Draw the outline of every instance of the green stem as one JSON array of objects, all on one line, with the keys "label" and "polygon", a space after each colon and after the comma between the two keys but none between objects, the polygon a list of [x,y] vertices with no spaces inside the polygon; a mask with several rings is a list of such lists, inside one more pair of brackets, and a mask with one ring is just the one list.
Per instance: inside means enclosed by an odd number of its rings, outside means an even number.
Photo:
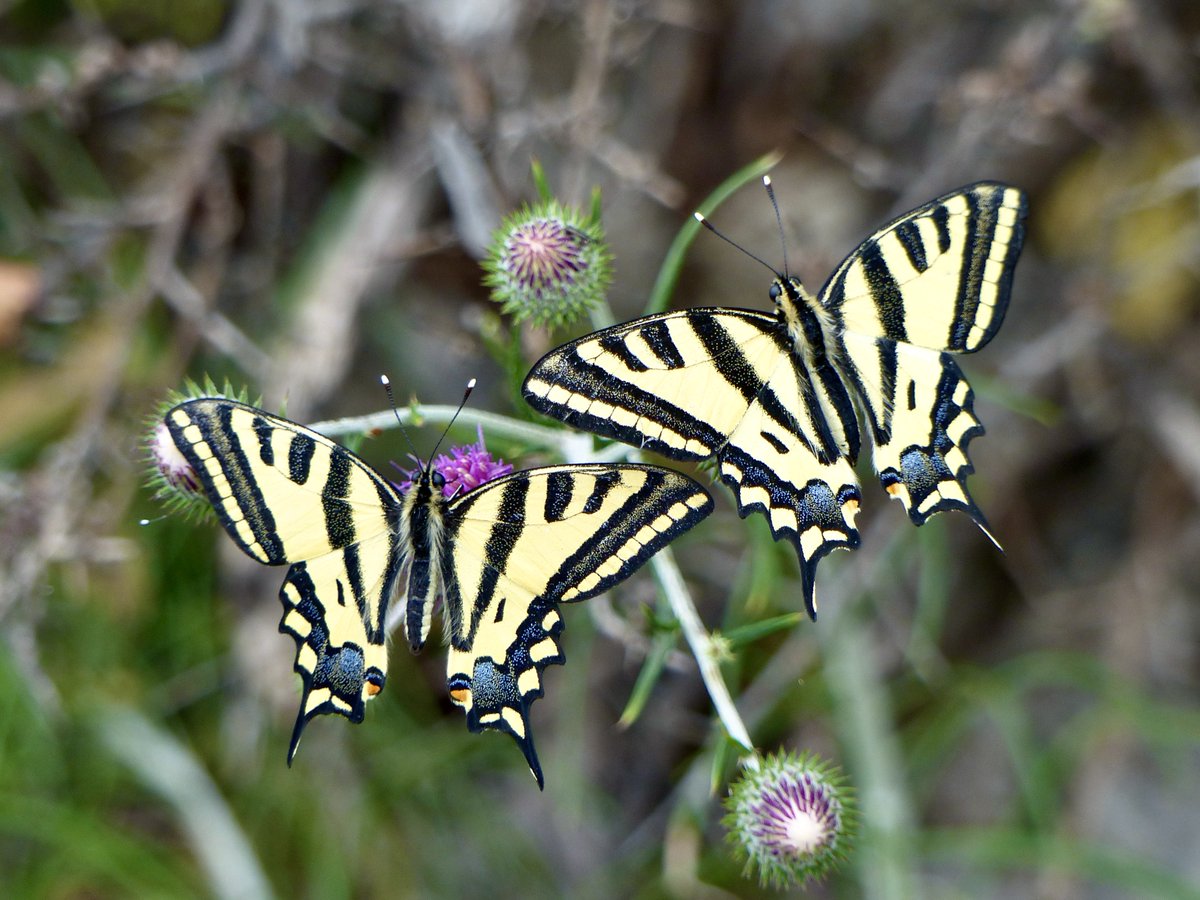
[{"label": "green stem", "polygon": [[533,446],[561,451],[571,436],[562,429],[539,425],[490,412],[466,409],[459,411],[458,407],[446,405],[418,405],[378,412],[356,417],[347,417],[313,424],[307,427],[327,436],[335,436],[389,429],[397,424],[397,415],[401,424],[408,424],[416,420],[440,424],[448,423],[457,416],[457,421],[470,425],[480,425],[489,432]]},{"label": "green stem", "polygon": [[691,651],[697,662],[700,673],[718,716],[731,738],[748,752],[753,753],[754,747],[746,727],[723,680],[720,670],[717,649],[710,635],[704,627],[670,548],[666,546],[651,559],[652,570],[676,617]]}]

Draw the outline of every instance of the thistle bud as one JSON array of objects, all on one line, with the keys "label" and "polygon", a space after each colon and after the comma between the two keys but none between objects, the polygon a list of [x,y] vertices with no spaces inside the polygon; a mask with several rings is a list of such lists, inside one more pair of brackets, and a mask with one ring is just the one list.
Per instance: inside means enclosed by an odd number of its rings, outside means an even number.
[{"label": "thistle bud", "polygon": [[797,886],[811,879],[820,879],[845,859],[855,827],[856,807],[839,769],[813,755],[785,753],[766,757],[756,770],[748,770],[732,785],[725,803],[727,814],[724,820],[739,856],[745,860],[745,875],[756,870],[761,884],[779,888]]},{"label": "thistle bud", "polygon": [[611,258],[598,220],[588,220],[579,212],[552,200],[527,207],[507,217],[493,236],[493,243],[484,262],[485,282],[497,302],[518,321],[528,320],[539,326],[566,324],[579,318],[603,298],[611,279]]}]

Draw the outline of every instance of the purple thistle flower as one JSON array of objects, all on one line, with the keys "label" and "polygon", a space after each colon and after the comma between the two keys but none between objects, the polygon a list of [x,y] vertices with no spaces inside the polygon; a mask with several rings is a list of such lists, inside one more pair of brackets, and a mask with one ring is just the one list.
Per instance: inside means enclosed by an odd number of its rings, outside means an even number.
[{"label": "purple thistle flower", "polygon": [[728,814],[724,820],[746,866],[746,875],[757,868],[760,883],[780,887],[792,886],[823,876],[844,859],[853,833],[856,816],[854,804],[840,771],[811,754],[783,754],[765,758],[757,770],[747,772],[732,785],[725,804]]},{"label": "purple thistle flower", "polygon": [[[448,498],[458,496],[487,482],[513,472],[513,465],[494,458],[485,448],[482,427],[478,426],[476,443],[468,445],[451,447],[448,453],[439,454],[432,462],[433,468],[445,478],[443,493]],[[417,469],[407,471],[395,463],[391,464],[406,475],[405,480],[393,484],[401,493],[405,493],[412,488],[420,473],[421,461],[411,456],[417,464]]]}]

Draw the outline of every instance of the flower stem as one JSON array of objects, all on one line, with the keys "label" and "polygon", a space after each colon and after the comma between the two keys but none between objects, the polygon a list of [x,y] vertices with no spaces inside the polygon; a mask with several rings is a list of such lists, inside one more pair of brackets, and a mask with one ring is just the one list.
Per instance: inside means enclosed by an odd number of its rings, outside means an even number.
[{"label": "flower stem", "polygon": [[[700,619],[697,610],[669,547],[659,551],[651,560],[651,567],[668,601],[694,657],[719,719],[732,739],[749,753],[754,754],[754,746],[747,729],[721,676],[715,644]],[[757,769],[757,760],[753,756],[747,765]]]},{"label": "flower stem", "polygon": [[401,424],[409,424],[415,419],[441,424],[450,422],[458,412],[457,421],[469,425],[482,425],[486,432],[546,449],[561,450],[568,433],[558,428],[543,426],[490,412],[466,409],[459,412],[457,407],[446,405],[417,405],[413,407],[398,408],[395,412],[387,410],[356,417],[347,417],[313,424],[307,427],[327,436],[334,436],[389,429],[396,425],[398,415]]}]

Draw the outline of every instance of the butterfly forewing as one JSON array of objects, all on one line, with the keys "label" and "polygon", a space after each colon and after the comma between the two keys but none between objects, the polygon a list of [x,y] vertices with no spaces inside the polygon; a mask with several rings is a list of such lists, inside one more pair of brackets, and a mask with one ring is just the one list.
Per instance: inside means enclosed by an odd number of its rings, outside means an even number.
[{"label": "butterfly forewing", "polygon": [[349,451],[311,430],[243,404],[218,398],[203,398],[177,405],[165,417],[174,441],[201,480],[226,531],[246,553],[261,562],[272,565],[315,557],[389,530],[389,515],[398,504],[398,498],[387,483]]},{"label": "butterfly forewing", "polygon": [[1026,201],[1023,192],[1005,185],[983,182],[949,193],[897,218],[865,241],[840,265],[821,292],[820,302],[838,317],[843,330],[943,351],[972,352],[986,344],[1000,327],[1008,304],[1013,270],[1023,242]]},{"label": "butterfly forewing", "polygon": [[786,332],[775,317],[752,311],[697,309],[643,318],[598,332],[554,350],[533,367],[524,384],[525,397],[532,407],[578,427],[678,459],[703,459],[719,451],[775,367],[786,342]]},{"label": "butterfly forewing", "polygon": [[465,709],[471,730],[496,729],[514,736],[540,783],[541,774],[528,725],[528,706],[542,694],[541,670],[564,660],[557,640],[563,624],[555,604],[587,599],[625,579],[666,543],[711,512],[712,499],[689,478],[660,468],[629,466],[560,466],[517,473],[479,488],[451,504],[446,516],[449,568],[446,574],[451,649],[448,662],[448,681],[452,698]]}]

